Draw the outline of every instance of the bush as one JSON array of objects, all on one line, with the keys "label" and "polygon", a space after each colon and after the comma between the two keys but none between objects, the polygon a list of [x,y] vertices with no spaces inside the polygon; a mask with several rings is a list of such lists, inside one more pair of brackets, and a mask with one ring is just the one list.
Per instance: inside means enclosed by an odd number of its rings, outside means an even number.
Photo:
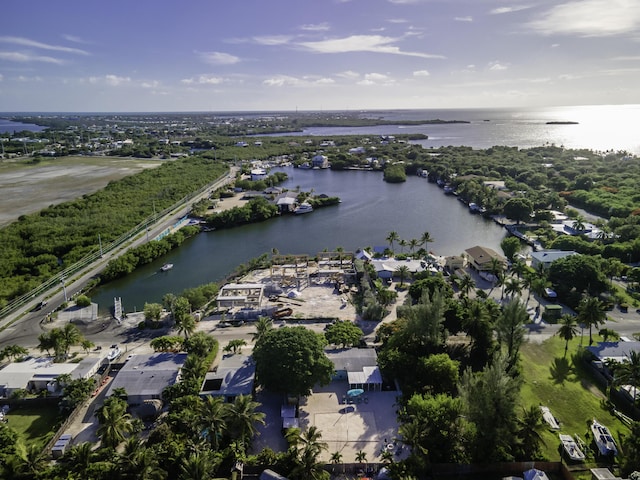
[{"label": "bush", "polygon": [[84,295],[79,295],[76,299],[76,305],[82,308],[87,307],[91,305],[91,300],[88,296]]}]

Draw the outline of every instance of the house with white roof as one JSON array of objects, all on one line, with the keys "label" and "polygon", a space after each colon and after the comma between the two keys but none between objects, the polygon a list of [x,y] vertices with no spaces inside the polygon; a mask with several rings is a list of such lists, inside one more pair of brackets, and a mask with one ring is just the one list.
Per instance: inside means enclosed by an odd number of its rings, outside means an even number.
[{"label": "house with white roof", "polygon": [[530,253],[531,263],[531,267],[537,270],[541,268],[548,269],[553,262],[559,259],[569,256],[578,254],[574,251],[548,250],[542,250],[540,251],[534,251]]}]

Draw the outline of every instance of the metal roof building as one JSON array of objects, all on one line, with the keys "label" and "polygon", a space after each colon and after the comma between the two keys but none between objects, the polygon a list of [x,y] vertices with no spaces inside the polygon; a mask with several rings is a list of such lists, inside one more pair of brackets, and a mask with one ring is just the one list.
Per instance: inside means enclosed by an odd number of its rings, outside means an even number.
[{"label": "metal roof building", "polygon": [[180,371],[187,357],[187,353],[176,353],[165,352],[146,355],[133,355],[123,366],[111,383],[107,396],[111,396],[116,388],[124,388],[128,395],[127,400],[129,405],[133,406],[142,404],[146,400],[161,399],[163,389],[178,382],[180,375]]}]

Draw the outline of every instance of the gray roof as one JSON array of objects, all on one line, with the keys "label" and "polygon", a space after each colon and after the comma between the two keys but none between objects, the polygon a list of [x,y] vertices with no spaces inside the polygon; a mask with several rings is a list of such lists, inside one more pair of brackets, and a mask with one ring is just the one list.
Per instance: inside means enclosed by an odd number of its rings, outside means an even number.
[{"label": "gray roof", "polygon": [[541,251],[534,251],[530,253],[531,258],[536,260],[542,263],[550,263],[558,259],[568,256],[576,254],[575,251],[547,250]]},{"label": "gray roof", "polygon": [[629,356],[632,351],[640,352],[640,342],[636,341],[624,342],[626,341],[617,341],[613,342],[600,342],[596,345],[586,347],[590,352],[600,360],[604,361],[608,359],[614,360],[620,362],[627,361]]},{"label": "gray roof", "polygon": [[377,355],[375,350],[371,348],[352,348],[348,349],[344,349],[326,350],[327,357],[333,362],[336,371],[358,372],[362,372],[365,367],[373,367],[377,366]]},{"label": "gray roof", "polygon": [[245,395],[252,395],[255,376],[255,364],[251,356],[236,354],[224,355],[216,371],[207,373],[200,394],[203,395],[230,396]]},{"label": "gray roof", "polygon": [[177,381],[179,372],[187,357],[187,353],[174,353],[165,352],[146,355],[133,355],[123,366],[111,383],[107,396],[111,395],[115,388],[124,388],[129,396],[149,396],[160,395],[165,387],[172,385]]}]

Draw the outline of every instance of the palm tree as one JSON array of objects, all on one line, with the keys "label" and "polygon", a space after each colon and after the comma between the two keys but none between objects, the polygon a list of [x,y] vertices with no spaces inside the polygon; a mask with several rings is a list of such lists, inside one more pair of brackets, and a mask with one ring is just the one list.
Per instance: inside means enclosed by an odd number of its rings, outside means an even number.
[{"label": "palm tree", "polygon": [[519,280],[516,278],[510,277],[512,278],[507,279],[505,283],[505,288],[504,290],[507,295],[513,297],[520,294],[522,290],[522,288]]},{"label": "palm tree", "polygon": [[467,298],[470,291],[475,288],[475,283],[473,279],[470,275],[465,273],[457,282],[460,293],[463,298]]},{"label": "palm tree", "polygon": [[234,399],[233,403],[229,404],[226,418],[228,427],[228,431],[233,439],[248,443],[250,442],[253,436],[257,434],[256,422],[265,425],[265,414],[256,410],[260,405],[260,403],[253,401],[250,396],[240,395]]},{"label": "palm tree", "polygon": [[196,326],[195,320],[191,314],[186,313],[186,314],[177,316],[180,317],[176,319],[176,329],[179,333],[183,333],[186,340],[195,330]]},{"label": "palm tree", "polygon": [[294,477],[317,479],[325,478],[328,474],[322,468],[322,464],[318,462],[318,457],[322,451],[328,448],[327,444],[320,441],[321,437],[321,433],[316,426],[312,426],[301,434],[299,429],[291,429],[288,433],[287,438],[296,454],[297,465],[294,469]]},{"label": "palm tree", "polygon": [[635,389],[633,399],[633,405],[635,408],[639,394],[640,388],[640,353],[637,351],[631,351],[627,358],[627,360],[617,365],[614,371],[614,383],[617,385],[632,385]]},{"label": "palm tree", "polygon": [[83,336],[79,329],[76,325],[71,323],[67,323],[62,330],[60,336],[63,343],[64,348],[64,352],[65,358],[68,357],[71,346],[79,344],[83,340]]},{"label": "palm tree", "polygon": [[226,407],[222,397],[215,397],[208,395],[203,398],[198,411],[200,423],[205,430],[213,450],[217,451],[219,447],[220,441],[227,429],[226,416]]},{"label": "palm tree", "polygon": [[399,241],[400,237],[396,231],[391,231],[386,238],[386,239],[389,243],[391,251],[393,252],[394,248],[394,242]]},{"label": "palm tree", "polygon": [[85,354],[88,354],[90,349],[94,347],[95,345],[94,343],[87,339],[85,339],[80,342],[81,347],[85,352]]},{"label": "palm tree", "polygon": [[603,303],[597,298],[588,296],[588,297],[583,298],[578,307],[578,313],[577,317],[578,321],[589,327],[589,345],[593,345],[592,330],[592,326],[598,326],[604,323],[606,319],[606,312]]},{"label": "palm tree", "polygon": [[564,314],[560,320],[561,325],[556,334],[565,341],[564,359],[566,355],[568,348],[568,342],[577,336],[578,332],[577,325],[573,316],[569,314]]},{"label": "palm tree", "polygon": [[127,435],[133,431],[133,425],[131,421],[131,415],[126,412],[127,406],[126,402],[116,397],[111,397],[106,400],[102,407],[97,410],[96,415],[100,424],[96,433],[105,447],[114,449],[125,439]]},{"label": "palm tree", "polygon": [[577,215],[574,219],[573,224],[572,222],[572,227],[576,232],[581,233],[583,232],[585,228],[584,217],[581,215]]},{"label": "palm tree", "polygon": [[604,328],[599,330],[599,335],[603,338],[603,342],[607,342],[609,339],[618,340],[619,340],[620,336],[615,330],[607,328]]},{"label": "palm tree", "polygon": [[489,295],[491,294],[496,285],[498,285],[500,280],[500,275],[504,273],[504,267],[502,262],[496,257],[492,257],[490,263],[490,267],[489,271],[492,276],[496,278],[496,282],[492,286],[490,290]]},{"label": "palm tree", "polygon": [[404,253],[404,248],[407,247],[408,243],[407,240],[403,239],[400,239],[399,242],[398,242],[401,248],[401,253]]},{"label": "palm tree", "polygon": [[540,308],[543,295],[544,297],[545,289],[547,288],[552,284],[545,278],[541,276],[541,277],[536,278],[532,281],[530,290],[531,289],[538,298],[538,311]]},{"label": "palm tree", "polygon": [[209,452],[194,452],[183,458],[180,467],[180,474],[178,478],[180,480],[210,480],[212,476],[214,465],[210,456]]},{"label": "palm tree", "polygon": [[515,273],[518,279],[520,279],[525,272],[527,271],[527,267],[525,263],[521,260],[517,260],[512,264],[511,269],[512,273]]},{"label": "palm tree", "polygon": [[256,332],[252,335],[252,339],[254,343],[258,343],[264,336],[267,332],[273,328],[273,321],[270,317],[260,316],[256,322],[255,321]]},{"label": "palm tree", "polygon": [[363,450],[359,450],[356,454],[356,461],[360,463],[366,463],[367,459],[367,454]]},{"label": "palm tree", "polygon": [[24,446],[23,442],[19,441],[16,445],[15,460],[15,464],[11,466],[18,475],[16,478],[22,478],[26,479],[37,478],[37,474],[42,472],[46,464],[47,460],[46,456],[40,445],[36,444],[32,444],[28,447]]},{"label": "palm tree", "polygon": [[400,265],[393,273],[400,278],[400,286],[403,287],[405,278],[410,276],[411,274],[410,270],[409,270],[408,266],[404,265]]},{"label": "palm tree", "polygon": [[414,239],[414,238],[410,240],[408,245],[412,254],[413,254],[416,247],[420,245],[420,241],[418,239]]},{"label": "palm tree", "polygon": [[75,473],[79,474],[80,478],[85,477],[84,473],[94,462],[95,455],[93,451],[94,444],[88,442],[83,442],[83,443],[72,446],[65,454],[62,460],[67,466],[67,469]]},{"label": "palm tree", "polygon": [[167,478],[167,472],[160,468],[158,459],[155,453],[152,449],[148,448],[136,437],[130,437],[125,444],[123,452],[118,456],[119,460],[118,465],[121,472],[122,478],[140,480],[162,480]]},{"label": "palm tree", "polygon": [[523,416],[518,419],[518,437],[520,438],[522,451],[522,458],[528,460],[536,458],[543,440],[541,435],[544,429],[544,425],[542,415],[540,408],[535,405],[523,410]]},{"label": "palm tree", "polygon": [[228,342],[228,343],[223,350],[225,352],[233,352],[233,354],[236,354],[243,346],[247,345],[246,341],[243,339],[233,339]]},{"label": "palm tree", "polygon": [[425,231],[422,235],[420,239],[420,244],[425,246],[424,247],[427,251],[428,249],[428,244],[434,242],[435,240],[433,239],[428,231]]},{"label": "palm tree", "polygon": [[[331,455],[330,461],[334,466],[342,463],[343,455],[338,451],[334,451]],[[335,466],[334,468],[334,474],[335,472]]]},{"label": "palm tree", "polygon": [[523,276],[521,280],[521,285],[523,289],[527,291],[527,297],[525,302],[525,306],[528,307],[529,299],[530,301],[532,283],[534,280],[534,276],[530,272],[526,272]]}]

